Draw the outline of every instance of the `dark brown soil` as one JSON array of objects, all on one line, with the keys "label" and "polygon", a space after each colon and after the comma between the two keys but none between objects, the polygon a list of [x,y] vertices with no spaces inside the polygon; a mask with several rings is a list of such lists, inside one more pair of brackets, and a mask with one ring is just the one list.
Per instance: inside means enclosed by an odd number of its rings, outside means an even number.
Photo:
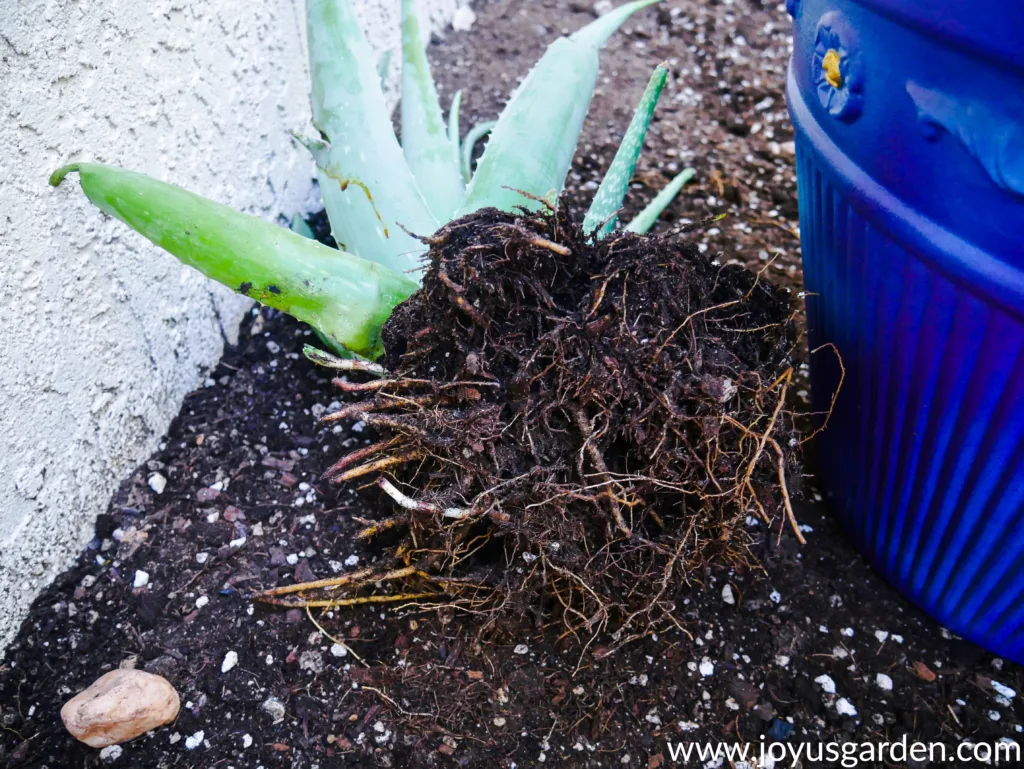
[{"label": "dark brown soil", "polygon": [[[1022,691],[1022,670],[948,634],[890,589],[853,550],[812,489],[796,510],[809,545],[765,533],[753,518],[747,528],[762,569],[702,569],[672,590],[682,629],[667,626],[616,650],[607,635],[586,648],[559,640],[560,628],[527,614],[484,643],[473,640],[480,618],[447,611],[421,612],[416,605],[354,608],[312,615],[252,603],[255,590],[344,573],[372,564],[378,548],[354,540],[364,521],[383,517],[383,506],[347,485],[335,488],[317,478],[341,453],[376,441],[367,425],[321,425],[316,419],[348,402],[300,352],[311,332],[266,310],[245,323],[240,342],[211,374],[210,385],[189,396],[162,449],[122,485],[89,548],[38,600],[0,666],[0,765],[60,769],[103,765],[98,752],[71,740],[58,721],[60,704],[112,667],[130,664],[166,675],[183,696],[177,722],[123,746],[114,767],[387,767],[670,766],[669,740],[896,741],[903,735],[950,744],[1018,739],[1024,714],[1017,698],[1003,699],[992,683]],[[594,105],[573,187],[581,203],[610,156],[654,61],[675,57],[676,79],[667,90],[640,174],[658,187],[672,171],[659,160],[697,165],[700,184],[687,190],[668,216],[696,219],[724,208],[732,216],[705,238],[709,255],[763,266],[759,251],[787,251],[768,271],[798,289],[796,241],[784,227],[795,226],[795,199],[781,93],[788,29],[782,9],[739,0],[732,4],[675,0],[633,22],[604,55],[606,83]],[[469,105],[481,119],[491,118],[511,85],[553,36],[590,19],[589,4],[479,2],[473,35],[452,36],[432,52],[446,83],[470,84]],[[220,673],[227,651],[239,654],[237,668]],[[161,495],[148,484],[156,472],[169,480]],[[150,573],[146,588],[131,587],[137,570]],[[840,697],[856,708],[857,716],[839,715]],[[201,732],[198,747],[188,751],[185,741]]]}]

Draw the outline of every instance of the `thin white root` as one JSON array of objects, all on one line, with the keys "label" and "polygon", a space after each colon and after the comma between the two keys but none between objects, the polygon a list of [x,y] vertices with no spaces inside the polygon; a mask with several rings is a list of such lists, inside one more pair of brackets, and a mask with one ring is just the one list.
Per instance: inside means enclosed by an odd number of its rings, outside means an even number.
[{"label": "thin white root", "polygon": [[467,517],[470,513],[471,509],[453,507],[443,508],[433,504],[416,500],[404,494],[385,478],[380,478],[377,485],[386,493],[400,506],[406,509],[441,514],[446,518],[459,519]]}]

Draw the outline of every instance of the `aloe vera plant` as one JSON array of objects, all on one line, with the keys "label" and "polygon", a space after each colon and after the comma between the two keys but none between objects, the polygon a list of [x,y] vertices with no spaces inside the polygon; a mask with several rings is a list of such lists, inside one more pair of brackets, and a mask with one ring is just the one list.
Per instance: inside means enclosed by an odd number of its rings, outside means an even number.
[{"label": "aloe vera plant", "polygon": [[[380,82],[388,60],[376,62],[349,0],[306,0],[313,122],[320,139],[299,139],[313,155],[332,232],[341,250],[328,249],[309,239],[143,175],[101,164],[73,163],[55,171],[50,180],[55,187],[71,172],[79,172],[83,191],[92,202],[209,277],[310,324],[335,351],[373,358],[381,353],[380,330],[395,305],[416,290],[425,247],[422,239],[457,217],[488,206],[506,210],[539,205],[562,190],[597,80],[599,49],[632,14],[661,0],[633,0],[568,36],[556,40],[516,90],[496,123],[477,126],[459,143],[460,94],[456,94],[445,122],[425,53],[425,41],[413,0],[402,0],[402,55],[401,146],[394,133]],[[655,72],[584,224],[594,237],[607,237],[622,204],[667,71],[662,65]],[[693,171],[680,174],[626,229],[647,232]],[[473,146],[488,132],[492,135],[474,173],[469,165]]]}]

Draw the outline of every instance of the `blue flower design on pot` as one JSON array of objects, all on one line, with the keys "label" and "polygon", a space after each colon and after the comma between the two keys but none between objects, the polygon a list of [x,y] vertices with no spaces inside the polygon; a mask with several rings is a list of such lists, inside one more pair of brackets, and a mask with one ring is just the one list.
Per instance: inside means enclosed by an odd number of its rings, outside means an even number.
[{"label": "blue flower design on pot", "polygon": [[837,11],[826,13],[819,21],[811,64],[812,78],[820,103],[834,117],[845,122],[850,122],[856,119],[862,112],[864,75],[855,33]]}]

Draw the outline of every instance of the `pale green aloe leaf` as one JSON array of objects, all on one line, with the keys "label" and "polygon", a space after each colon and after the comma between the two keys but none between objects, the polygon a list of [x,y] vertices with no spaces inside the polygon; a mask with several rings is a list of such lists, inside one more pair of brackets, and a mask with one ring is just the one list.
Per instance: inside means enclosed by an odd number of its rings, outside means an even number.
[{"label": "pale green aloe leaf", "polygon": [[447,133],[453,159],[457,169],[459,169],[460,178],[463,178],[463,195],[466,180],[462,177],[461,170],[461,146],[460,139],[461,135],[460,118],[462,99],[462,90],[458,90],[454,95],[449,108]]},{"label": "pale green aloe leaf", "polygon": [[462,146],[460,164],[464,180],[468,183],[471,179],[472,175],[472,157],[476,145],[482,138],[493,130],[497,121],[484,121],[475,125],[467,134]]},{"label": "pale green aloe leaf", "polygon": [[299,213],[296,213],[289,224],[289,229],[293,232],[303,237],[311,240],[315,239],[315,234],[306,221]]},{"label": "pale green aloe leaf", "polygon": [[417,186],[394,133],[371,49],[358,23],[350,0],[307,0],[307,20],[312,88],[311,97],[314,124],[329,143],[317,159],[321,190],[335,238],[341,248],[400,272],[416,272],[421,266],[425,245],[413,236],[430,236],[438,225]]},{"label": "pale green aloe leaf", "polygon": [[660,0],[636,0],[612,11],[571,36],[556,40],[515,91],[499,118],[467,190],[467,200],[458,213],[463,214],[490,206],[508,211],[518,206],[537,207],[537,203],[524,197],[519,191],[545,198],[562,190],[597,80],[599,49],[630,15]]},{"label": "pale green aloe leaf", "polygon": [[458,165],[453,159],[450,141],[426,55],[424,35],[417,17],[415,0],[402,0],[402,48],[403,56],[401,110],[402,148],[407,162],[432,214],[440,223],[449,221],[464,198],[465,190]]},{"label": "pale green aloe leaf", "polygon": [[304,321],[336,347],[375,359],[382,351],[380,329],[396,305],[417,289],[414,281],[367,260],[325,246],[253,216],[246,215],[175,186],[118,167],[88,163],[74,163],[56,170],[49,180],[56,187],[70,172],[78,172],[83,191],[97,207],[122,221],[184,263],[234,290]]},{"label": "pale green aloe leaf", "polygon": [[646,234],[657,221],[661,214],[676,197],[684,185],[694,177],[696,171],[692,168],[687,168],[672,179],[670,183],[656,195],[644,209],[625,227],[625,231],[641,234]]},{"label": "pale green aloe leaf", "polygon": [[655,69],[614,158],[602,181],[585,218],[583,226],[585,233],[596,232],[597,237],[603,238],[614,229],[618,210],[622,207],[659,97],[666,82],[668,71],[667,65],[663,64]]}]

